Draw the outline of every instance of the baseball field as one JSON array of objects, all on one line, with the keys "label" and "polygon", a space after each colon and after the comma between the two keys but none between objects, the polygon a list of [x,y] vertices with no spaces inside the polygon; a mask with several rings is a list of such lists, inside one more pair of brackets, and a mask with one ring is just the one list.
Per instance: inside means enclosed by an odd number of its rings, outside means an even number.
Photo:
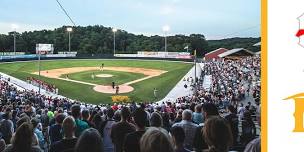
[{"label": "baseball field", "polygon": [[[116,92],[116,86],[119,86],[119,95],[128,96],[133,101],[139,102],[146,101],[157,101],[163,98],[192,67],[192,63],[146,60],[96,60],[81,60],[57,60],[41,61],[41,76],[40,80],[56,86],[59,90],[59,94],[64,96],[84,102],[96,104],[105,103],[112,103],[111,96],[114,96]],[[0,71],[20,79],[25,80],[29,77],[33,77],[38,79],[38,61],[30,61],[26,62],[4,63],[0,64]],[[157,88],[157,98],[154,97],[154,88]],[[112,82],[115,82],[115,89],[112,88]]]}]

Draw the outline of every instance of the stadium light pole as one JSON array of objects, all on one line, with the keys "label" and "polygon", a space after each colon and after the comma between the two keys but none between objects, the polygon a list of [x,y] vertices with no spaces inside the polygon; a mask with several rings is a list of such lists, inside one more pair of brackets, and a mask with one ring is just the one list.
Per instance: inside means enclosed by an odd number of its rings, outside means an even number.
[{"label": "stadium light pole", "polygon": [[14,31],[14,36],[13,34],[14,40],[14,45],[13,43],[14,47],[13,45],[14,49],[13,47],[14,51],[14,55],[16,56],[16,31],[18,27],[16,24],[12,24],[12,27]]},{"label": "stadium light pole", "polygon": [[73,30],[72,27],[68,27],[67,30],[69,37],[69,52],[71,52],[71,40],[70,35]]},{"label": "stadium light pole", "polygon": [[[39,81],[41,77],[41,63],[40,65],[41,58],[40,60],[41,56],[41,52],[42,51],[38,50],[38,69],[39,73],[38,76],[39,78],[38,77]],[[39,96],[41,92],[41,83],[39,83]]]},{"label": "stadium light pole", "polygon": [[115,50],[116,52],[115,47],[116,43],[115,42],[115,34],[117,31],[117,29],[115,28],[112,29],[113,33],[113,37],[114,37],[113,43],[114,47],[113,50],[114,58],[116,53]]},{"label": "stadium light pole", "polygon": [[162,28],[164,33],[165,43],[165,58],[167,54],[167,33],[169,32],[170,28],[168,25],[164,25],[166,26],[162,26],[164,27]]}]

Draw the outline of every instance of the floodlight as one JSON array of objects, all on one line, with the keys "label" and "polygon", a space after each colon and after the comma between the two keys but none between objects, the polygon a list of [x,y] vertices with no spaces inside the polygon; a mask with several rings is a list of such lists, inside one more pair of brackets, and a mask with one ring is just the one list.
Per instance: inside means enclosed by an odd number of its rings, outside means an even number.
[{"label": "floodlight", "polygon": [[167,25],[164,25],[166,26],[162,26],[164,27],[162,28],[164,32],[168,32],[170,29],[171,28]]},{"label": "floodlight", "polygon": [[68,32],[72,32],[73,31],[72,27],[68,27],[67,30]]},{"label": "floodlight", "polygon": [[11,25],[13,30],[16,31],[17,30],[19,26],[17,24],[13,24]]}]

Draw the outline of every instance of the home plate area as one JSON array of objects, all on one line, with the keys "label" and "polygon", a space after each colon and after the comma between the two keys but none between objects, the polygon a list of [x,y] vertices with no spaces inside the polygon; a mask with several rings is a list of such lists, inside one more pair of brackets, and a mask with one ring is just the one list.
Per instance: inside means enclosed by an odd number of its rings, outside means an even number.
[{"label": "home plate area", "polygon": [[[116,90],[115,86],[113,90],[112,86],[97,85],[96,87],[95,85],[94,89],[93,87],[94,91],[104,93],[112,94],[116,94]],[[133,91],[134,89],[133,87],[126,85],[119,85],[118,93],[127,93]]]}]

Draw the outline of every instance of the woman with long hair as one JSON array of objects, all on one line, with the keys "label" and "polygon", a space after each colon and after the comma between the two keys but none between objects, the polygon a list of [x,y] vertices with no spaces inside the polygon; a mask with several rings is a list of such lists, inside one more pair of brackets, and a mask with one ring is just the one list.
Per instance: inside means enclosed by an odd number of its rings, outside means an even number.
[{"label": "woman with long hair", "polygon": [[169,135],[164,129],[160,129],[155,127],[150,127],[141,138],[140,143],[140,148],[141,152],[174,152],[174,150],[172,140]]},{"label": "woman with long hair", "polygon": [[33,140],[34,134],[32,124],[28,123],[30,122],[26,122],[21,125],[21,126],[17,128],[16,132],[12,138],[11,143],[13,144],[8,145],[8,147],[3,151],[6,152],[42,152],[42,150],[38,147],[40,146],[34,146],[33,144]]},{"label": "woman with long hair", "polygon": [[231,145],[232,147],[233,139],[231,131],[230,126],[227,121],[219,116],[214,116],[212,117],[207,119],[207,120],[203,129],[204,135],[205,140],[208,145],[209,149],[208,152],[228,152],[230,147]]},{"label": "woman with long hair", "polygon": [[75,148],[75,152],[103,152],[103,143],[102,138],[100,134],[97,129],[91,128],[84,131],[83,131],[78,140]]}]

